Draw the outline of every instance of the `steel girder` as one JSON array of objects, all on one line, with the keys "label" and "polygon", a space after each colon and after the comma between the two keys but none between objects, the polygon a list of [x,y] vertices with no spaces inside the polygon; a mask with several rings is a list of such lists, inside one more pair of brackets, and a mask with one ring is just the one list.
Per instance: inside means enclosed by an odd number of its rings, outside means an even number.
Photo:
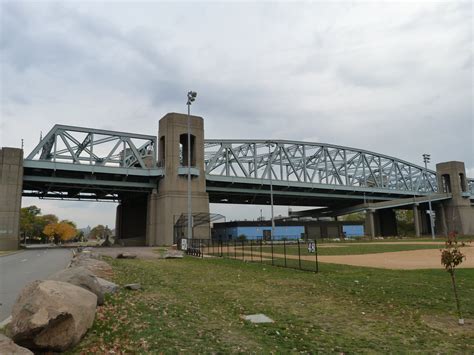
[{"label": "steel girder", "polygon": [[389,156],[363,150],[327,144],[299,142],[295,141],[277,140],[268,141],[262,140],[205,140],[205,162],[206,174],[211,177],[216,176],[232,178],[239,177],[248,179],[249,183],[264,180],[266,184],[270,179],[276,181],[284,181],[296,187],[302,184],[312,184],[325,185],[334,189],[346,187],[363,191],[372,190],[376,191],[385,190],[395,194],[399,191],[405,195],[409,192],[415,195],[421,195],[437,192],[437,185],[436,172]]},{"label": "steel girder", "polygon": [[28,160],[34,160],[39,153],[38,160],[43,161],[69,163],[92,166],[128,168],[140,168],[145,169],[151,167],[156,167],[157,147],[157,138],[152,136],[79,127],[60,125],[55,125],[26,158]]}]

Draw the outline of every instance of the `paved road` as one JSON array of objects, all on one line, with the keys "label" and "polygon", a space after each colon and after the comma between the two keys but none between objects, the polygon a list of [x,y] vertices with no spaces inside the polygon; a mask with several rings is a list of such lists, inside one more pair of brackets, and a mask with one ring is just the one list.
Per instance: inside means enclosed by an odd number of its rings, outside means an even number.
[{"label": "paved road", "polygon": [[72,257],[72,252],[67,249],[39,249],[35,250],[27,250],[7,256],[0,256],[0,322],[7,318],[10,314],[13,305],[20,290],[29,282],[47,277],[60,270],[66,268]]}]

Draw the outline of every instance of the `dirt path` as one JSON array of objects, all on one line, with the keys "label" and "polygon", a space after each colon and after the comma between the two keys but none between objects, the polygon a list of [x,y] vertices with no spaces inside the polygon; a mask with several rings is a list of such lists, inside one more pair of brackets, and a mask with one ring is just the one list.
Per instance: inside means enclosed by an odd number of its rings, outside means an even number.
[{"label": "dirt path", "polygon": [[[419,269],[439,269],[443,268],[440,261],[440,251],[437,249],[423,249],[419,250],[379,253],[375,254],[355,255],[327,256],[319,256],[318,260],[322,262],[359,266],[363,266],[390,269],[400,269],[404,270]],[[459,267],[462,268],[474,268],[474,247],[465,247],[461,250],[467,257]]]},{"label": "dirt path", "polygon": [[[356,255],[322,256],[318,256],[318,262],[380,268],[389,269],[411,270],[414,269],[441,269],[443,268],[440,262],[440,251],[437,249],[423,249],[421,250],[403,251]],[[466,260],[458,267],[462,268],[474,268],[474,247],[465,247],[461,249],[466,256]],[[301,260],[314,261],[315,256],[301,256]],[[286,255],[287,259],[299,260],[297,255]],[[242,250],[237,247],[237,259],[241,259]],[[266,258],[271,258],[271,253],[263,252],[262,256]],[[247,260],[251,260],[249,251],[244,251]],[[273,254],[277,258],[284,258],[284,254]],[[232,256],[234,251],[232,246],[229,250]],[[254,259],[257,260],[256,253],[254,253]]]}]

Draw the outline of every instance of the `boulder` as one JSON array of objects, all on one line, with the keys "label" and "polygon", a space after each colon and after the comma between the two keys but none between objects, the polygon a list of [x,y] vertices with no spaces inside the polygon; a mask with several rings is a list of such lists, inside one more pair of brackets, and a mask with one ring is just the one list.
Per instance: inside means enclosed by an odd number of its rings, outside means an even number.
[{"label": "boulder", "polygon": [[14,343],[11,339],[4,335],[0,333],[0,353],[2,354],[15,355],[33,355],[34,353],[29,350]]},{"label": "boulder", "polygon": [[118,285],[114,283],[99,277],[96,278],[100,286],[102,291],[104,294],[113,293],[117,292],[119,290],[119,286]]},{"label": "boulder", "polygon": [[119,259],[134,259],[138,256],[135,254],[130,253],[126,252],[122,252],[124,253],[119,253],[116,258]]},{"label": "boulder", "polygon": [[102,305],[104,302],[104,293],[101,286],[97,280],[96,276],[89,270],[84,267],[75,267],[71,268],[65,269],[56,273],[48,278],[49,280],[53,280],[71,283],[72,284],[83,288],[93,293],[97,296],[97,305]]},{"label": "boulder", "polygon": [[169,249],[164,253],[163,258],[166,259],[172,259],[183,258],[183,251],[177,250]]},{"label": "boulder", "polygon": [[32,282],[22,289],[13,307],[12,314],[12,321],[9,329],[13,340],[17,343],[30,349],[44,351],[64,351],[78,343],[92,325],[94,320],[96,310],[97,296],[93,293],[75,285],[60,281],[46,280]]},{"label": "boulder", "polygon": [[84,267],[93,273],[97,277],[106,278],[106,279],[111,277],[113,273],[111,266],[104,261],[89,257],[89,256],[80,254],[71,261],[71,267]]}]

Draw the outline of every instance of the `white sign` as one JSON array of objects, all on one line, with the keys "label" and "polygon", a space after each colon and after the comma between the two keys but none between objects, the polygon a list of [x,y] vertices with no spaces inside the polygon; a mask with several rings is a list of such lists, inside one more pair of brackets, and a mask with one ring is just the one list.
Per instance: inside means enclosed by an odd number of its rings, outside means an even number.
[{"label": "white sign", "polygon": [[181,250],[182,250],[186,251],[187,249],[187,239],[181,239]]},{"label": "white sign", "polygon": [[313,242],[309,242],[308,245],[308,252],[311,253],[315,253],[315,243]]}]

